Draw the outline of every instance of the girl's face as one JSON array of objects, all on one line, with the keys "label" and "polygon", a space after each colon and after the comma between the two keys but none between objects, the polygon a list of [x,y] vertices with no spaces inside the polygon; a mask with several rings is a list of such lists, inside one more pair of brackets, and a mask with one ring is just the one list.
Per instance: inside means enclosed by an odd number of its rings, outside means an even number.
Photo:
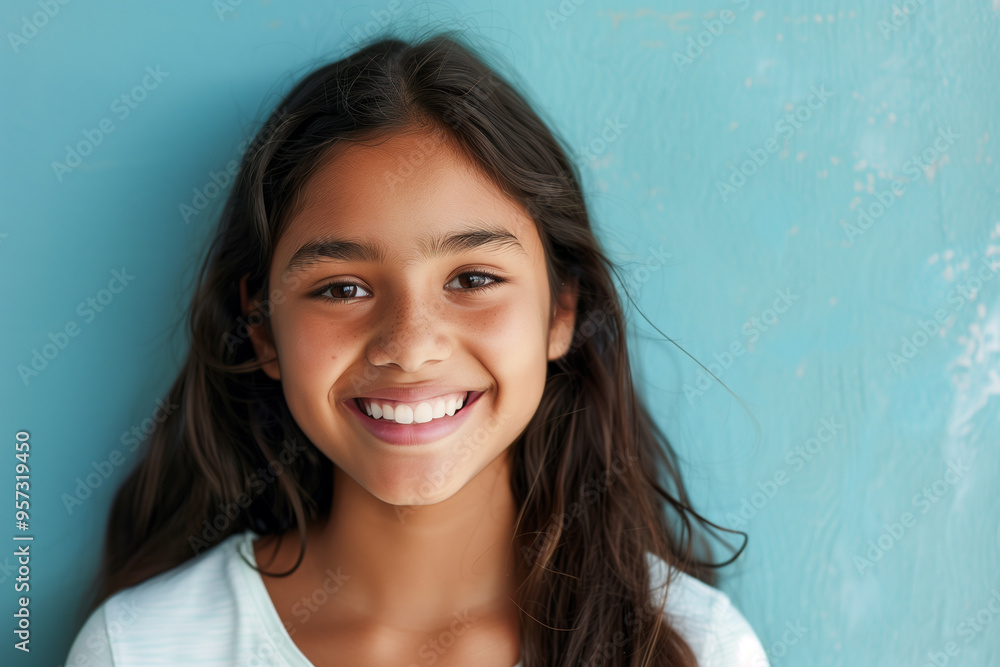
[{"label": "girl's face", "polygon": [[[569,286],[558,308],[551,304],[544,252],[533,220],[476,169],[441,132],[397,133],[376,146],[350,145],[322,164],[303,189],[301,204],[281,235],[270,266],[271,339],[262,327],[253,328],[253,344],[267,374],[282,383],[284,396],[298,425],[333,463],[377,498],[394,505],[433,504],[451,496],[499,456],[521,434],[538,407],[546,377],[547,362],[567,352],[573,333],[576,293]],[[423,391],[405,404],[436,403],[431,397],[472,391],[463,410],[424,423],[426,407],[408,424],[373,420],[354,400],[395,388]]]}]

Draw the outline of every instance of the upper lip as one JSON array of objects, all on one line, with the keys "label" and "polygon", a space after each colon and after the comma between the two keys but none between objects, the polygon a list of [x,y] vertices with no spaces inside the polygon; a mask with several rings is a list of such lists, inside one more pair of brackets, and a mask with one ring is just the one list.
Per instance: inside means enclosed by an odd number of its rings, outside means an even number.
[{"label": "upper lip", "polygon": [[466,387],[437,385],[402,385],[400,386],[388,386],[371,390],[363,394],[353,397],[358,399],[363,398],[381,399],[404,402],[412,402],[424,400],[450,394],[466,392],[473,393],[477,391]]}]

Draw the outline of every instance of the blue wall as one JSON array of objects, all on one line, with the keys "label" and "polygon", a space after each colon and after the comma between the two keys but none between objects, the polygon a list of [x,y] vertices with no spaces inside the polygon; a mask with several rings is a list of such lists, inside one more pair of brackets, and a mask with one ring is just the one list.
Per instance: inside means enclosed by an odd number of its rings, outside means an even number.
[{"label": "blue wall", "polygon": [[[696,506],[717,523],[749,532],[751,545],[721,585],[754,626],[775,665],[924,665],[936,654],[937,664],[1000,665],[1000,579],[1000,203],[997,140],[1000,3],[894,2],[851,3],[751,0],[648,4],[590,1],[432,3],[227,0],[174,3],[16,1],[0,5],[3,144],[0,231],[5,363],[0,383],[4,453],[0,481],[13,536],[14,438],[20,429],[30,432],[31,636],[31,656],[13,650],[14,544],[0,549],[1,663],[60,665],[80,622],[79,599],[96,566],[100,537],[113,492],[138,458],[130,431],[152,418],[183,353],[183,336],[171,334],[187,299],[195,256],[223,199],[211,184],[270,107],[314,62],[343,55],[355,36],[390,25],[401,32],[464,25],[510,64],[517,83],[566,137],[581,164],[596,226],[640,311],[631,310],[633,352],[642,388],[683,459]],[[65,505],[81,477],[107,473],[79,504]],[[657,332],[658,328],[715,373],[733,395]],[[83,143],[84,156],[67,158],[67,147]]]}]

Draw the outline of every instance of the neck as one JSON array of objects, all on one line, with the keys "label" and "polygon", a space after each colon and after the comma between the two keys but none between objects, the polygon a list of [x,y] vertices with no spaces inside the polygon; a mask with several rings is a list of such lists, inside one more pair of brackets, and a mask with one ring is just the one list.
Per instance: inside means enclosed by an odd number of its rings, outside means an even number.
[{"label": "neck", "polygon": [[512,540],[516,510],[511,492],[508,451],[499,456],[453,496],[433,505],[397,506],[382,502],[335,466],[333,500],[328,518],[316,528],[316,537],[308,544],[319,564],[343,575],[344,584],[337,594],[338,606],[354,615],[398,627],[412,626],[416,618],[433,626],[454,620],[511,614],[516,586],[516,555]]}]

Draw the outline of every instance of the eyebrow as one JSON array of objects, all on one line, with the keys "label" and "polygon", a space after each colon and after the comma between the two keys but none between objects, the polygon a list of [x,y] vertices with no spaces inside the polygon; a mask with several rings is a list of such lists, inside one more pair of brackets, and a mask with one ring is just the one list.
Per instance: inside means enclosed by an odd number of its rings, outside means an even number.
[{"label": "eyebrow", "polygon": [[[489,252],[501,252],[510,249],[527,257],[527,253],[516,236],[505,229],[493,226],[471,228],[441,236],[423,237],[417,243],[418,255],[422,260],[479,249]],[[325,238],[307,242],[294,253],[282,273],[286,276],[303,271],[326,260],[387,264],[389,254],[384,244],[377,241],[360,241]]]}]

